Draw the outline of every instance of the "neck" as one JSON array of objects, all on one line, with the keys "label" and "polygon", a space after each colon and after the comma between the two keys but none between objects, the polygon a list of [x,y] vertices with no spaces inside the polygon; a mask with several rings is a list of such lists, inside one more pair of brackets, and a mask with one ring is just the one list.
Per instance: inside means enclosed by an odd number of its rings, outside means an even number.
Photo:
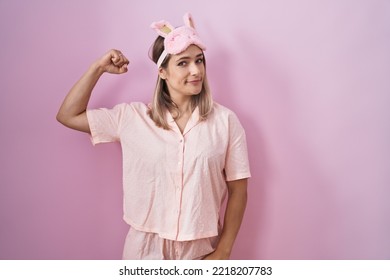
[{"label": "neck", "polygon": [[186,97],[181,96],[180,98],[174,98],[171,96],[172,101],[176,104],[181,115],[187,114],[188,113],[192,113],[191,102],[191,97],[189,96],[184,96]]}]

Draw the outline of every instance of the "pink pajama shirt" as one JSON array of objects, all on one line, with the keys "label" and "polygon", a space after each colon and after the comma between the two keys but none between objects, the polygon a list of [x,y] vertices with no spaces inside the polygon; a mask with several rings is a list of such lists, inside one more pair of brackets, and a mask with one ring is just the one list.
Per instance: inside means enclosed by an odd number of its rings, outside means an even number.
[{"label": "pink pajama shirt", "polygon": [[[135,232],[129,232],[129,237],[138,232],[145,237],[150,233],[162,239],[173,241],[185,241],[204,240],[218,236],[221,205],[227,194],[226,182],[250,177],[245,133],[235,113],[214,102],[213,110],[205,121],[199,121],[199,111],[196,107],[182,134],[168,111],[166,116],[173,129],[167,130],[157,127],[147,114],[148,108],[144,103],[119,104],[112,109],[87,110],[87,115],[91,131],[92,144],[120,141],[122,147],[123,167],[124,219]],[[127,246],[130,251],[133,246]],[[124,253],[124,257],[131,254]]]}]

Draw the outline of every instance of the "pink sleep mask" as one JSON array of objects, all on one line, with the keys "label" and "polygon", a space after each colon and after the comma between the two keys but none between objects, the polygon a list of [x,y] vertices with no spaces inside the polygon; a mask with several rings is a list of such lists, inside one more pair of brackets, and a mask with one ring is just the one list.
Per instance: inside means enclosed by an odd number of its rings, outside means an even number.
[{"label": "pink sleep mask", "polygon": [[200,39],[195,29],[193,21],[191,16],[188,12],[183,17],[185,25],[175,28],[168,22],[164,20],[157,22],[152,23],[151,27],[161,36],[165,38],[164,41],[164,50],[157,62],[157,66],[160,67],[162,63],[168,54],[177,54],[182,52],[186,50],[192,44],[196,45],[203,50],[207,49],[206,48]]}]

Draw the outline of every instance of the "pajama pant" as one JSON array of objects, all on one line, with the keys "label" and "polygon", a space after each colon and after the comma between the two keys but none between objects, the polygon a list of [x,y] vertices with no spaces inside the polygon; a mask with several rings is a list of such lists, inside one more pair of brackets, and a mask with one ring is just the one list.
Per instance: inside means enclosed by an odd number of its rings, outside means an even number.
[{"label": "pajama pant", "polygon": [[207,255],[213,252],[216,248],[217,243],[219,239],[219,236],[188,241],[177,241],[161,238],[158,234],[154,233],[138,231],[132,228],[131,227],[126,237],[123,255],[123,259],[126,260],[198,260],[202,259]]}]

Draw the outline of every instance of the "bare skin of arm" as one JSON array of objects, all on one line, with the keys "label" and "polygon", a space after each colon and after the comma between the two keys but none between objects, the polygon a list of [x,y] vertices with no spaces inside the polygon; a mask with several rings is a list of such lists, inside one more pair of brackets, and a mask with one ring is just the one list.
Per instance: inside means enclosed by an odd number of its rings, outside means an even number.
[{"label": "bare skin of arm", "polygon": [[129,62],[126,57],[122,55],[120,51],[116,50],[111,50],[91,65],[89,68],[71,89],[65,98],[57,114],[57,120],[64,125],[72,129],[88,133],[90,133],[90,130],[86,114],[87,106],[94,88],[100,77],[105,73],[119,74],[126,73]]},{"label": "bare skin of arm", "polygon": [[247,201],[247,179],[241,179],[227,182],[228,188],[228,200],[224,220],[224,224],[219,242],[215,251],[204,258],[204,260],[223,260],[229,259],[236,237],[239,231],[245,210]]}]

